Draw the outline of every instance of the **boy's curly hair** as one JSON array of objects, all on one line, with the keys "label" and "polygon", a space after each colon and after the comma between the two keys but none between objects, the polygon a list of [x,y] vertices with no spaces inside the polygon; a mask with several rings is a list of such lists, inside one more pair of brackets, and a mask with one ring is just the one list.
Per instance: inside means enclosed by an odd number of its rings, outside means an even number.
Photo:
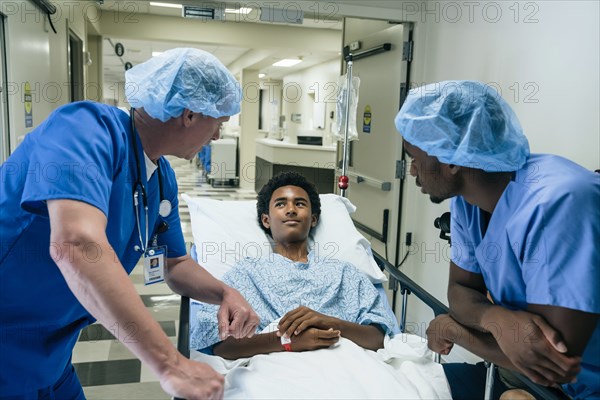
[{"label": "boy's curly hair", "polygon": [[318,192],[314,184],[309,181],[302,175],[298,173],[290,171],[284,171],[273,177],[266,183],[260,191],[257,198],[257,214],[259,226],[269,235],[271,235],[271,231],[262,224],[262,214],[269,214],[269,205],[273,192],[279,188],[285,186],[296,186],[301,188],[307,192],[311,206],[311,211],[312,215],[316,215],[318,222],[321,212],[321,205]]}]

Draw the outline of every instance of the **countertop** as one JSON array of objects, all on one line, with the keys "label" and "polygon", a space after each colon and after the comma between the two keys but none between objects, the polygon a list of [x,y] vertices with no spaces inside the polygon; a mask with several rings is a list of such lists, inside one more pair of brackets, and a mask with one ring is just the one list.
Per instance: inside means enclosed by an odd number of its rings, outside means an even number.
[{"label": "countertop", "polygon": [[336,153],[337,146],[335,144],[328,146],[302,145],[265,138],[256,139],[256,156],[274,164],[286,164],[317,168],[335,169]]}]

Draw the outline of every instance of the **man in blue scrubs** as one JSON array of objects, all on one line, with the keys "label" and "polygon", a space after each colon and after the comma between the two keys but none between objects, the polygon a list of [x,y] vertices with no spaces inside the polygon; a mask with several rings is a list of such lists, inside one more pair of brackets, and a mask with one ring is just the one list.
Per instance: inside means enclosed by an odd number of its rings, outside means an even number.
[{"label": "man in blue scrubs", "polygon": [[[451,227],[452,249],[448,295],[450,314],[436,317],[428,328],[429,347],[438,353],[448,354],[455,343],[500,366],[520,372],[539,384],[550,386],[562,385],[562,389],[573,398],[600,398],[600,280],[600,176],[568,160],[554,155],[530,154],[528,142],[514,113],[506,102],[494,90],[479,82],[467,81],[447,81],[415,89],[411,92],[395,120],[397,129],[404,138],[404,149],[412,160],[410,171],[419,187],[435,203],[451,198]],[[454,398],[482,398],[484,385],[476,383],[477,367],[467,364],[444,364]]]},{"label": "man in blue scrubs", "polygon": [[[218,318],[221,336],[247,337],[253,333],[259,321],[257,315],[239,293],[214,278],[192,260],[186,253],[178,212],[177,187],[174,173],[164,155],[192,159],[205,144],[219,136],[220,125],[240,110],[240,88],[234,78],[216,58],[205,52],[193,49],[174,49],[129,70],[126,75],[128,101],[135,110],[132,115],[118,108],[90,102],[72,103],[57,109],[31,133],[0,168],[0,398],[36,399],[40,398],[83,399],[83,391],[71,364],[71,353],[81,329],[97,320],[103,324],[157,375],[164,390],[171,395],[186,398],[221,398],[224,379],[207,365],[193,362],[180,355],[145,307],[127,276],[141,257],[157,256],[165,245],[165,280],[178,293],[220,306]],[[170,202],[171,207],[159,206],[162,200]]]}]

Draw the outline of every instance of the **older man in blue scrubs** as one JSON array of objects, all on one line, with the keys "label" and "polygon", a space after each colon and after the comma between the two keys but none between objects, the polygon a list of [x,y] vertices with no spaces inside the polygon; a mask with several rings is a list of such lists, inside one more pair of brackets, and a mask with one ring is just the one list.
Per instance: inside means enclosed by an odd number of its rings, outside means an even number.
[{"label": "older man in blue scrubs", "polygon": [[115,107],[89,102],[74,103],[58,108],[29,135],[0,169],[0,398],[35,399],[40,398],[77,399],[85,397],[71,363],[71,353],[81,329],[97,320],[116,334],[119,339],[158,376],[162,388],[171,395],[188,398],[221,398],[224,378],[206,365],[191,361],[180,355],[143,304],[127,276],[141,257],[148,260],[163,256],[165,280],[178,293],[220,306],[219,321],[222,336],[246,337],[255,331],[259,318],[239,293],[215,279],[191,259],[186,253],[178,212],[177,187],[174,173],[164,155],[192,159],[205,144],[218,137],[221,124],[240,111],[240,87],[228,70],[212,55],[196,49],[174,49],[137,66],[127,72],[127,97],[132,109],[128,112]]},{"label": "older man in blue scrubs", "polygon": [[[544,385],[559,386],[572,398],[596,398],[600,397],[600,272],[600,176],[564,158],[545,154],[530,154],[528,142],[513,111],[497,92],[482,83],[470,81],[447,81],[412,90],[396,119],[396,127],[404,139],[404,147],[412,162],[410,170],[421,190],[435,203],[451,198],[451,224],[452,252],[448,293],[450,314],[436,317],[428,328],[429,348],[442,354],[448,354],[455,343],[500,366],[521,372],[535,382]],[[454,398],[482,399],[484,389],[482,367],[465,364],[444,364]]]}]

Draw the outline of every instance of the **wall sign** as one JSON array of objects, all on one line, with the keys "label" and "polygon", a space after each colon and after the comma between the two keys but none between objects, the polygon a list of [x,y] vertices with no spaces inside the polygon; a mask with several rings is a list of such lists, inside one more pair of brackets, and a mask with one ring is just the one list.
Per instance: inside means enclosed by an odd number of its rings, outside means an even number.
[{"label": "wall sign", "polygon": [[25,81],[24,88],[24,99],[25,123],[25,127],[30,129],[33,125],[32,108],[32,99],[30,83]]},{"label": "wall sign", "polygon": [[371,128],[372,116],[371,109],[370,105],[366,105],[364,110],[363,117],[363,127],[362,131],[365,133],[371,133]]}]

